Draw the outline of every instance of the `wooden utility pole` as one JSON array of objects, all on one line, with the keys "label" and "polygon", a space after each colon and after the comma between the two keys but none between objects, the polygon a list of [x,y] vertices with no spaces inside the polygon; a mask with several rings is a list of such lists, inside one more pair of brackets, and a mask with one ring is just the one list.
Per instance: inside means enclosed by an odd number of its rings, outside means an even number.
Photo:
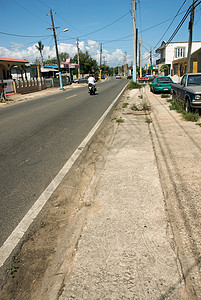
[{"label": "wooden utility pole", "polygon": [[127,53],[125,49],[125,53],[124,64],[124,77],[126,77],[127,73]]},{"label": "wooden utility pole", "polygon": [[142,66],[141,53],[141,34],[140,36],[139,49],[139,61],[140,75],[140,79],[142,76]]},{"label": "wooden utility pole", "polygon": [[55,43],[56,54],[58,67],[59,75],[60,85],[60,89],[64,90],[63,89],[63,86],[61,72],[60,65],[60,61],[58,52],[57,41],[55,29],[59,28],[61,27],[56,27],[54,26],[54,22],[53,18],[52,9],[50,9],[50,14],[51,18],[52,26],[51,28],[46,28],[52,30],[53,32],[54,39]]},{"label": "wooden utility pole", "polygon": [[150,62],[151,74],[152,76],[152,46],[150,49]]},{"label": "wooden utility pole", "polygon": [[132,6],[133,18],[133,82],[136,82],[136,31],[135,16],[136,4],[135,0],[133,0]]},{"label": "wooden utility pole", "polygon": [[189,28],[189,38],[188,47],[187,64],[187,68],[186,72],[188,73],[192,72],[192,70],[190,62],[191,58],[192,42],[193,29],[194,17],[195,8],[196,0],[193,0],[192,8],[190,17]]},{"label": "wooden utility pole", "polygon": [[77,49],[77,54],[78,68],[78,79],[80,79],[80,66],[79,53],[79,41],[78,36],[76,41]]},{"label": "wooden utility pole", "polygon": [[100,43],[100,81],[101,79],[101,71],[102,57],[102,43]]}]

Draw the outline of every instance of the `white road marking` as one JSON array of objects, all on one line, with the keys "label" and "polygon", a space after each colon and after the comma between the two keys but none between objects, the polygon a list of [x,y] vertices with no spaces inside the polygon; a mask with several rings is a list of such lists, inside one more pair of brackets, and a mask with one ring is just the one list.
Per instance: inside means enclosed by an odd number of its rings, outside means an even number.
[{"label": "white road marking", "polygon": [[69,171],[72,166],[79,156],[96,131],[100,126],[114,105],[125,89],[127,84],[111,104],[86,137],[71,156],[63,167],[52,181],[37,200],[20,222],[7,239],[4,243],[0,249],[0,267],[2,267],[5,262],[9,257],[12,252],[20,241],[24,234],[25,234],[29,227],[40,212],[58,186]]}]

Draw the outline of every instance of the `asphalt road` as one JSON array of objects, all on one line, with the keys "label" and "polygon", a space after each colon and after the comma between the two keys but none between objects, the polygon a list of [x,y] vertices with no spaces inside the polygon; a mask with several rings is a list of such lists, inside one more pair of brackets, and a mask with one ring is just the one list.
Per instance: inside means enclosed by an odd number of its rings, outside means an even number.
[{"label": "asphalt road", "polygon": [[87,91],[87,87],[83,87],[58,94],[19,103],[6,108],[0,109],[0,172],[1,176],[0,185],[0,203],[1,207],[0,214],[0,247],[37,199],[63,166],[88,133],[122,89],[126,85],[127,81],[123,79],[120,80],[112,79],[106,82],[98,84],[98,93],[94,96],[90,96]]}]

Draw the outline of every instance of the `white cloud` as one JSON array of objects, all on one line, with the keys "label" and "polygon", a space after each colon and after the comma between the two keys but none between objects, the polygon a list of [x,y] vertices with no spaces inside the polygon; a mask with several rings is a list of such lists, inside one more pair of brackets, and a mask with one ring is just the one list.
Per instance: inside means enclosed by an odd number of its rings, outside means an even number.
[{"label": "white cloud", "polygon": [[[17,58],[26,59],[31,63],[35,61],[36,59],[40,57],[40,53],[35,46],[37,43],[25,49],[19,50],[22,45],[13,43],[13,46],[9,49],[0,46],[0,57]],[[105,49],[103,49],[102,58],[102,62],[104,62],[103,57],[105,57],[106,64],[110,66],[115,66],[124,64],[124,53],[121,49],[117,49],[111,53]],[[79,47],[82,52],[84,52],[87,50],[92,57],[97,60],[98,64],[100,63],[100,45],[97,41],[89,40],[87,42],[81,41],[79,43]],[[77,48],[76,44],[58,43],[58,49],[59,53],[64,52],[68,52],[71,58],[77,53]],[[48,46],[44,46],[43,55],[44,59],[48,59],[48,56],[52,57],[56,56],[55,46],[52,47]],[[127,59],[127,62],[129,62],[129,59]]]}]

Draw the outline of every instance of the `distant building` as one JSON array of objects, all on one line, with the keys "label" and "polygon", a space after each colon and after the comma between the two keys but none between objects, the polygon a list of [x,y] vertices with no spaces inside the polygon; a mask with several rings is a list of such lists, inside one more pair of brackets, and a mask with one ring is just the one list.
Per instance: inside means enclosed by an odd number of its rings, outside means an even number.
[{"label": "distant building", "polygon": [[26,64],[24,70],[24,75],[21,71],[18,66],[14,66],[11,71],[12,79],[18,80],[27,79],[25,80],[30,80],[35,79],[39,77],[38,70],[38,66],[34,64]]},{"label": "distant building", "polygon": [[2,80],[11,79],[12,77],[11,73],[13,68],[16,67],[18,68],[21,74],[22,78],[24,73],[26,77],[25,67],[25,63],[26,64],[30,62],[24,59],[20,59],[8,58],[0,57],[0,79]]},{"label": "distant building", "polygon": [[[187,57],[188,49],[188,42],[174,42],[167,44],[164,40],[161,45],[157,50],[156,48],[156,53],[160,54],[160,59],[156,60],[156,64],[158,68],[159,72],[159,76],[164,74],[160,71],[161,66],[164,65],[168,65],[169,68],[166,75],[172,75],[173,73],[173,61],[180,59],[186,58]],[[199,42],[192,42],[192,53],[201,48],[201,41],[197,41]]]},{"label": "distant building", "polygon": [[[185,57],[173,61],[172,64],[172,75],[178,75],[178,77],[184,76],[182,75],[186,73],[187,65],[187,57]],[[201,72],[201,48],[199,48],[199,49],[192,53],[191,56],[190,65],[191,63],[191,69],[193,73],[197,73]]]}]

